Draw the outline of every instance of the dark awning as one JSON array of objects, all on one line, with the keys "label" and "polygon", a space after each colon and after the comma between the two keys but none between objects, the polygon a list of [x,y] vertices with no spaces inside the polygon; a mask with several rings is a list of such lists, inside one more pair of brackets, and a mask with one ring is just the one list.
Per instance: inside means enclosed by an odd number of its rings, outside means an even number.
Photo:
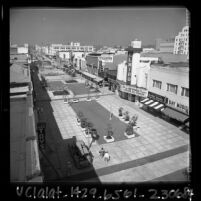
[{"label": "dark awning", "polygon": [[179,121],[183,122],[189,118],[189,116],[179,112],[180,111],[177,111],[168,107],[166,108],[161,112],[163,113],[171,118],[175,119]]}]

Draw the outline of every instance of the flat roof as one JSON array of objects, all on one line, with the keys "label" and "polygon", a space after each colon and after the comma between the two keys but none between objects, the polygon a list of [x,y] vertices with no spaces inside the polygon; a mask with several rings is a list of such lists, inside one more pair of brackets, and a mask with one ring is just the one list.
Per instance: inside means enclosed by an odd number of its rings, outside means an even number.
[{"label": "flat roof", "polygon": [[16,181],[26,181],[33,178],[34,174],[39,175],[40,171],[40,166],[39,161],[37,144],[36,140],[31,140],[25,141],[30,137],[36,136],[35,130],[34,117],[31,96],[29,96],[26,98],[14,99],[10,100],[10,176],[11,182]]},{"label": "flat roof", "polygon": [[177,54],[169,53],[165,53],[159,52],[155,53],[147,52],[149,53],[142,52],[141,55],[141,57],[159,57],[165,62],[163,63],[179,62],[188,62],[188,56],[186,55]]}]

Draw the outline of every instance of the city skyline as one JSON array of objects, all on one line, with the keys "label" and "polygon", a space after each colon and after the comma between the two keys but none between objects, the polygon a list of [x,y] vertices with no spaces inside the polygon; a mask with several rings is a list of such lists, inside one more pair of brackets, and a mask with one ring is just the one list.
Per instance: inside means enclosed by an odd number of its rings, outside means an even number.
[{"label": "city skyline", "polygon": [[174,38],[186,23],[186,8],[173,8],[145,7],[141,8],[114,9],[109,8],[89,9],[10,9],[10,43],[19,45],[25,43],[43,45],[54,43],[59,44],[66,44],[71,41],[77,41],[81,43],[81,45],[105,45],[112,46],[116,45],[127,46],[133,40],[137,38],[142,41],[142,45],[146,45],[155,44],[155,40],[158,38],[166,39],[170,38]]}]

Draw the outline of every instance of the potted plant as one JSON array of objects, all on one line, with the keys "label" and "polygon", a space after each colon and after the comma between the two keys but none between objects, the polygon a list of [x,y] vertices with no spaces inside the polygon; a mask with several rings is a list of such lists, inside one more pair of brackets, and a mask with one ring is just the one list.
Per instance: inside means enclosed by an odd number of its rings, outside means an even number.
[{"label": "potted plant", "polygon": [[119,110],[119,116],[122,117],[123,115],[123,107],[120,107]]},{"label": "potted plant", "polygon": [[133,127],[129,122],[128,126],[127,126],[125,131],[124,134],[127,138],[131,138],[135,137],[135,133],[134,132]]},{"label": "potted plant", "polygon": [[129,112],[127,110],[125,113],[125,118],[124,118],[126,122],[129,122],[130,117],[129,116]]},{"label": "potted plant", "polygon": [[107,130],[107,134],[108,135],[104,136],[105,141],[108,142],[113,142],[114,141],[113,132],[111,124],[108,124]]},{"label": "potted plant", "polygon": [[134,115],[135,116],[132,116],[131,120],[131,124],[134,128],[136,126],[137,118],[138,120],[138,115]]}]

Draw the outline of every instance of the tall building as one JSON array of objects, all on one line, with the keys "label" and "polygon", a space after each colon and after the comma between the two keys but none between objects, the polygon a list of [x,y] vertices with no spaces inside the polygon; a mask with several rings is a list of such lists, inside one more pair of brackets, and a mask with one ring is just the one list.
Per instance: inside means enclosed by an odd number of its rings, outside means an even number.
[{"label": "tall building", "polygon": [[190,11],[189,13],[188,9],[186,9],[186,26],[189,26],[190,28]]},{"label": "tall building", "polygon": [[189,53],[189,26],[184,26],[181,32],[179,32],[179,34],[175,37],[174,48],[174,54],[184,54],[188,55]]}]

